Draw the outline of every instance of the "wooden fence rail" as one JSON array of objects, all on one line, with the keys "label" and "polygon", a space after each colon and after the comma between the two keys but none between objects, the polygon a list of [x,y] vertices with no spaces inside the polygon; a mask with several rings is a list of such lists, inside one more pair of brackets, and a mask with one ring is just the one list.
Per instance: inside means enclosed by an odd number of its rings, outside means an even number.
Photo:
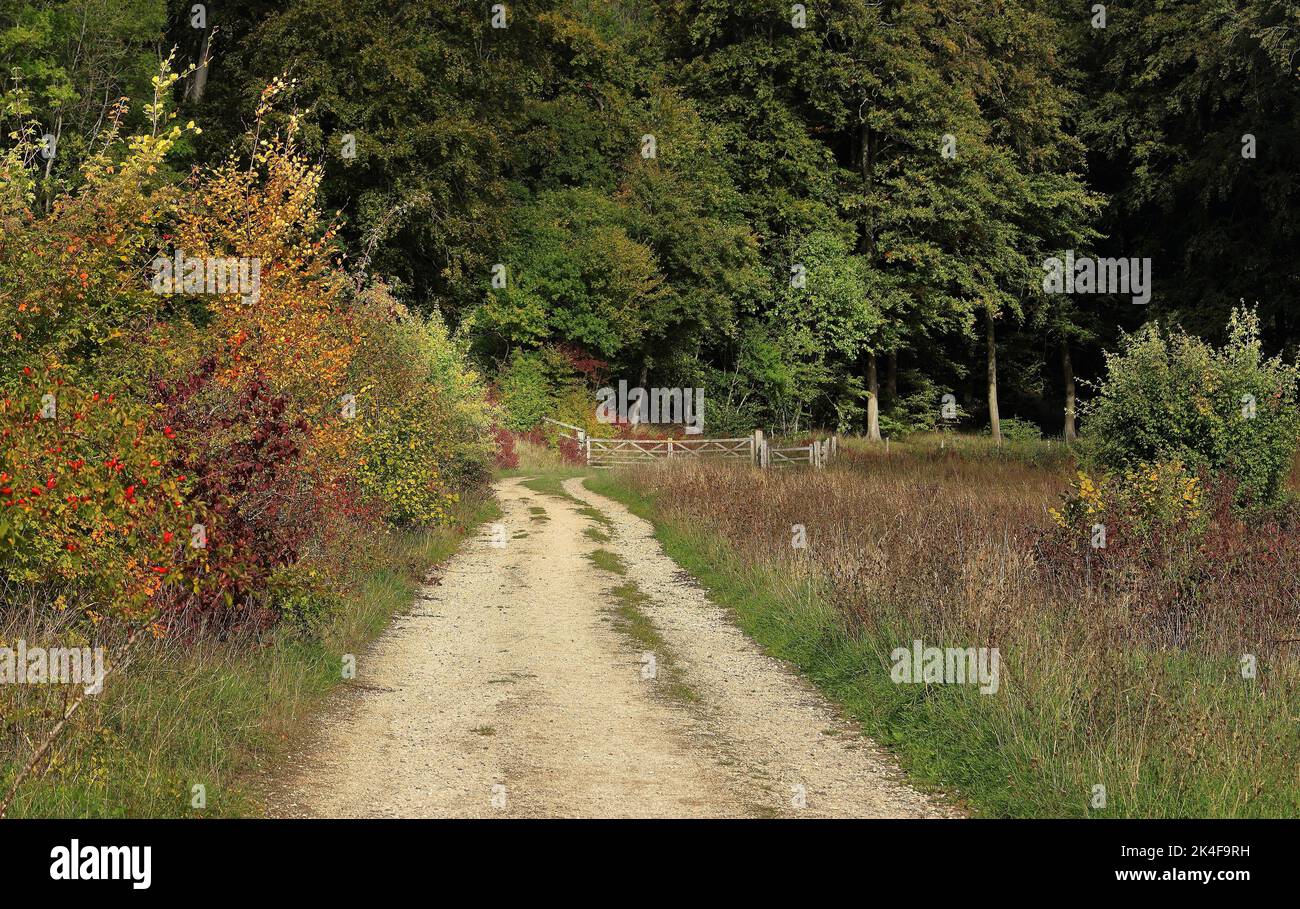
[{"label": "wooden fence rail", "polygon": [[740,461],[762,468],[805,464],[814,468],[823,467],[837,455],[838,436],[815,440],[808,445],[773,447],[760,429],[748,436],[735,438],[663,439],[602,438],[591,436],[579,427],[546,418],[549,422],[570,430],[574,433],[563,437],[579,442],[588,465],[603,468],[665,460],[687,458]]}]

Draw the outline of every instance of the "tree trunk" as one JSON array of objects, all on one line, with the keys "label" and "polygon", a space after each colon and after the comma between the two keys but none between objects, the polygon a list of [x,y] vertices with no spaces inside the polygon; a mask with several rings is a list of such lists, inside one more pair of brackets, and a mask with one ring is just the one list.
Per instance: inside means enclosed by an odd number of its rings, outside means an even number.
[{"label": "tree trunk", "polygon": [[991,308],[986,308],[987,342],[987,367],[988,401],[991,432],[993,440],[1000,445],[1002,440],[1000,429],[1000,423],[997,393],[997,365],[995,323]]},{"label": "tree trunk", "polygon": [[892,408],[897,404],[898,392],[898,358],[897,351],[889,351],[887,355],[885,385],[883,395],[883,403],[886,408]]},{"label": "tree trunk", "polygon": [[57,125],[53,134],[54,138],[54,146],[55,154],[51,154],[46,160],[44,175],[45,179],[49,180],[51,174],[54,161],[61,138],[61,133],[63,116],[61,112],[57,119]]},{"label": "tree trunk", "polygon": [[[873,189],[873,154],[871,129],[864,121],[860,126],[858,163],[864,186],[864,191],[869,195]],[[862,223],[862,232],[860,238],[860,252],[869,253],[874,250],[873,226],[871,222],[871,210],[869,206],[863,209],[867,216]]]},{"label": "tree trunk", "polygon": [[879,424],[879,408],[878,404],[879,388],[877,373],[877,367],[876,354],[872,351],[868,356],[867,376],[868,394],[868,428],[867,435],[869,440],[877,441],[881,439]]},{"label": "tree trunk", "polygon": [[[867,377],[868,393],[868,415],[867,438],[872,441],[880,441],[879,412],[879,388],[876,352],[869,352],[868,357]],[[872,132],[867,123],[862,122],[856,140],[857,163],[862,177],[864,192],[869,196],[873,189],[873,163]],[[858,252],[870,259],[874,259],[874,227],[871,216],[872,208],[868,205],[863,208],[865,215],[860,227]]]},{"label": "tree trunk", "polygon": [[211,29],[205,29],[200,51],[200,56],[192,76],[187,94],[189,99],[196,103],[201,102],[205,91],[208,74],[210,41]]},{"label": "tree trunk", "polygon": [[636,421],[639,424],[643,422],[648,415],[647,410],[649,406],[649,402],[647,399],[649,392],[647,385],[648,377],[648,358],[643,358],[642,366],[639,373],[638,386],[643,390],[643,394],[637,406]]},{"label": "tree trunk", "polygon": [[1068,340],[1063,340],[1061,347],[1062,363],[1065,393],[1065,412],[1063,436],[1066,443],[1074,441],[1077,437],[1076,422],[1076,386]]},{"label": "tree trunk", "polygon": [[[868,417],[867,436],[870,441],[880,441],[879,412],[879,388],[876,352],[868,352],[867,372],[868,400],[867,413]],[[873,189],[873,163],[872,132],[867,123],[862,122],[857,138],[857,162],[863,182],[864,192],[869,195]],[[860,224],[859,253],[870,258],[874,258],[874,225],[871,218],[871,206],[865,206],[863,210],[867,215]]]}]

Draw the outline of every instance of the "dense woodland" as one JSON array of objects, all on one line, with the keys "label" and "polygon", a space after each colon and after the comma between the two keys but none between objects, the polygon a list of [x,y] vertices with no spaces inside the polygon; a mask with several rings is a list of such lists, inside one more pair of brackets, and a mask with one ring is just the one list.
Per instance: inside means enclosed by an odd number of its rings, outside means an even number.
[{"label": "dense woodland", "polygon": [[[46,199],[69,187],[120,96],[141,97],[169,48],[195,67],[175,88],[181,115],[203,129],[181,142],[169,165],[180,171],[222,160],[245,132],[264,86],[281,74],[291,81],[291,105],[276,116],[301,117],[307,150],[324,164],[323,195],[357,268],[382,279],[411,308],[440,314],[468,336],[488,371],[541,369],[549,381],[615,376],[647,384],[706,387],[712,429],[813,426],[887,433],[933,422],[940,394],[954,391],[972,428],[1013,415],[1068,437],[1066,398],[1100,370],[1099,351],[1153,317],[1219,341],[1234,304],[1257,304],[1269,350],[1294,348],[1300,128],[1300,8],[1286,0],[1143,0],[1104,7],[1050,0],[829,0],[798,5],[764,0],[523,0],[496,14],[486,2],[413,3],[408,0],[246,0],[195,5],[177,0],[17,0],[0,11],[0,66],[59,148],[38,189]],[[1040,288],[1044,258],[1063,252],[1152,259],[1153,294],[1145,307],[1124,296],[1045,295]]]}]

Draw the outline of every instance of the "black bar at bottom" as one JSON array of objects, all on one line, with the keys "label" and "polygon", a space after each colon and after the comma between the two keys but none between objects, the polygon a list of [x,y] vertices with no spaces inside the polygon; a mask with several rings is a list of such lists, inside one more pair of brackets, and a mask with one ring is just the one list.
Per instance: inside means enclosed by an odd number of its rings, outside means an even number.
[{"label": "black bar at bottom", "polygon": [[[402,886],[434,898],[467,892],[489,898],[512,892],[539,894],[602,891],[607,897],[663,900],[674,894],[731,894],[791,885],[811,898],[828,886],[897,897],[957,887],[968,895],[1014,892],[1019,886],[1052,885],[1065,893],[1103,889],[1151,891],[1197,887],[1222,895],[1255,883],[1281,884],[1296,881],[1296,821],[795,821],[390,820],[300,821],[0,820],[0,862],[8,895],[35,889],[80,896],[111,892],[125,898],[238,895],[342,898],[352,894],[373,898]],[[144,854],[98,847],[148,847],[148,888],[144,888]],[[118,879],[84,880],[81,872],[112,874],[117,863]],[[79,860],[76,873],[70,867],[74,839]]]}]

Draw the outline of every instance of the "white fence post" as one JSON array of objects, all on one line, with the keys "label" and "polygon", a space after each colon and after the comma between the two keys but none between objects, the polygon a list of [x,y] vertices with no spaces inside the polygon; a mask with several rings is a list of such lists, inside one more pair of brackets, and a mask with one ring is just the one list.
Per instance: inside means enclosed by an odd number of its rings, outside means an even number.
[{"label": "white fence post", "polygon": [[761,429],[754,429],[752,439],[751,460],[753,465],[761,468],[763,464],[762,450],[764,444],[763,433]]}]

